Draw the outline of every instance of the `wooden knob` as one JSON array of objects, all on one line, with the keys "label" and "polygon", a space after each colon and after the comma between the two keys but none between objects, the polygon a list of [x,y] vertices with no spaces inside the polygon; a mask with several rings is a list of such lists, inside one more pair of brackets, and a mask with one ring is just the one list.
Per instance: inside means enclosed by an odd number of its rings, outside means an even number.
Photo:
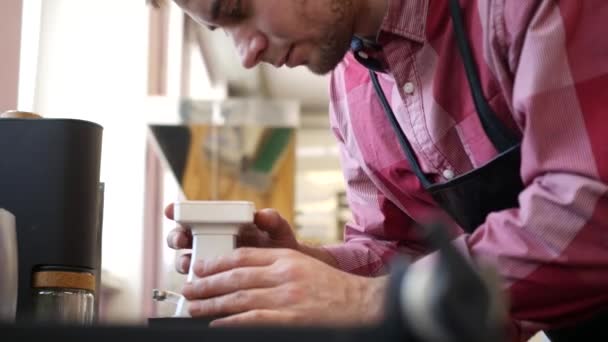
[{"label": "wooden knob", "polygon": [[0,119],[3,118],[24,119],[40,119],[43,117],[35,113],[21,111],[11,110],[0,114]]},{"label": "wooden knob", "polygon": [[35,288],[65,288],[87,290],[95,293],[95,276],[90,273],[71,272],[59,271],[39,271],[34,273],[32,286]]}]

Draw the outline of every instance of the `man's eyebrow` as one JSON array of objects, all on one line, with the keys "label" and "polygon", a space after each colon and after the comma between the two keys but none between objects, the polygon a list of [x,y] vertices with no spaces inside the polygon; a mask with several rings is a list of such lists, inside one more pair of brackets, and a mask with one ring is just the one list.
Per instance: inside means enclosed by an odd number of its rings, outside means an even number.
[{"label": "man's eyebrow", "polygon": [[217,21],[220,16],[221,12],[221,6],[222,0],[213,0],[211,7],[211,17],[212,21]]}]

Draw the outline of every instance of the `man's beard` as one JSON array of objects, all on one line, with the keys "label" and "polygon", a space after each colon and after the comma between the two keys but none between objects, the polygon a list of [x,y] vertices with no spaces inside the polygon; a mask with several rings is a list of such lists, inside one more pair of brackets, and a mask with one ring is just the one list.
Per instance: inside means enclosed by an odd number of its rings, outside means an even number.
[{"label": "man's beard", "polygon": [[330,29],[326,38],[321,44],[318,51],[318,55],[312,59],[308,66],[311,71],[316,74],[323,75],[328,73],[334,69],[342,60],[349,49],[350,45],[350,33],[345,30]]},{"label": "man's beard", "polygon": [[320,41],[318,53],[310,62],[308,66],[312,72],[321,75],[326,74],[333,70],[341,61],[349,50],[352,33],[351,29],[348,25],[349,20],[348,16],[352,11],[352,0],[330,0],[329,9],[335,17],[332,24],[326,25],[324,28],[325,35],[324,40]]}]

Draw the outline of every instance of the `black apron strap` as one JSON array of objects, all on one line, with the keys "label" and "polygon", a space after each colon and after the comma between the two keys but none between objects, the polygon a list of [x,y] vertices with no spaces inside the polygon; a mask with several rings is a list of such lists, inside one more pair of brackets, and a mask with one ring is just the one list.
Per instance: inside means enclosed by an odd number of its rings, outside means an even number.
[{"label": "black apron strap", "polygon": [[428,189],[432,184],[423,172],[420,166],[409,141],[401,129],[394,113],[379,83],[377,75],[374,71],[370,70],[369,72],[375,91],[394,130],[401,146],[413,171],[425,189]]},{"label": "black apron strap", "polygon": [[488,137],[499,152],[504,152],[519,143],[519,141],[506,126],[502,124],[493,110],[489,105],[483,93],[477,70],[470,46],[467,40],[460,6],[458,0],[450,0],[450,8],[455,36],[465,69],[466,74],[471,91],[475,107],[485,132]]}]

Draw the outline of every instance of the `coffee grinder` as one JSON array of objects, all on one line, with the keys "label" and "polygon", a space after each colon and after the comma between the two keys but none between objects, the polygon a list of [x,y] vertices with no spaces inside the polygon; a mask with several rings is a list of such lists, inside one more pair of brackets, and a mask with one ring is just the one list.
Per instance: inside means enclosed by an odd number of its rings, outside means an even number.
[{"label": "coffee grinder", "polygon": [[15,215],[18,255],[18,284],[16,321],[47,321],[83,324],[93,323],[97,313],[101,271],[101,222],[102,190],[99,180],[102,134],[102,127],[92,122],[68,119],[37,119],[35,115],[14,112],[0,116],[0,206]]}]

